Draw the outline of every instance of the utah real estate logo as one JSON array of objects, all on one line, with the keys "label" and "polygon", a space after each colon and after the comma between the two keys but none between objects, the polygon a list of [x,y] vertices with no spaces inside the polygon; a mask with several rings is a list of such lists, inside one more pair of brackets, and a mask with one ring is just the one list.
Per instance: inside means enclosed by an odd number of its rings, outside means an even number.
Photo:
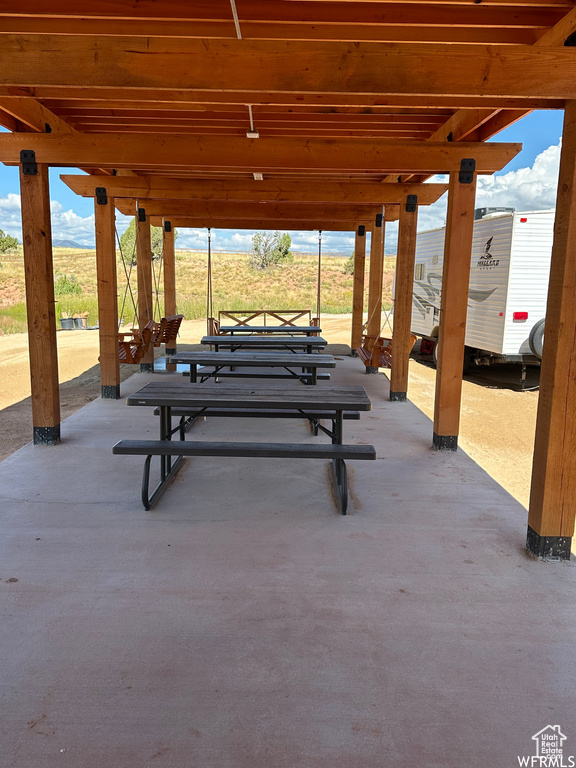
[{"label": "utah real estate logo", "polygon": [[535,741],[535,746],[536,754],[531,756],[518,757],[519,766],[529,768],[576,768],[576,757],[572,755],[566,755],[563,745],[567,738],[562,732],[559,725],[548,725],[532,736],[532,740]]}]

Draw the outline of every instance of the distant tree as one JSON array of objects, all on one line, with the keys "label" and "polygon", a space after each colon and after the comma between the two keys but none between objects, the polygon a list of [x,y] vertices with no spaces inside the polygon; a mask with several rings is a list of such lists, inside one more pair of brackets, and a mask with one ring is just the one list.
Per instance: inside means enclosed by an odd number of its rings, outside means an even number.
[{"label": "distant tree", "polygon": [[[127,260],[133,257],[133,262],[136,263],[136,251],[135,247],[136,235],[136,222],[134,217],[126,230],[120,238],[120,245],[125,258]],[[151,227],[151,242],[152,256],[154,260],[160,259],[162,255],[163,243],[163,235],[161,227]],[[174,241],[179,234],[174,229]]]},{"label": "distant tree", "polygon": [[354,269],[355,255],[353,252],[349,257],[345,263],[343,270],[344,274],[350,275],[354,275]]},{"label": "distant tree", "polygon": [[277,230],[274,234],[258,232],[253,235],[252,242],[252,250],[249,257],[250,266],[262,270],[274,265],[292,260],[292,255],[290,251],[291,245],[291,237],[286,233],[280,234]]},{"label": "distant tree", "polygon": [[0,253],[5,253],[18,249],[19,243],[16,238],[4,233],[0,228]]}]

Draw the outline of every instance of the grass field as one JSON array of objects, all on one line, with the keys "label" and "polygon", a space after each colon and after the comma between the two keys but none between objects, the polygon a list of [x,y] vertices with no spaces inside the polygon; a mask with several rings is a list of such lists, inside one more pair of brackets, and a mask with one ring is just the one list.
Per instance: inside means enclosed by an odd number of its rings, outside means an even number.
[{"label": "grass field", "polygon": [[[214,310],[283,309],[316,308],[317,258],[311,255],[295,255],[292,262],[260,271],[249,267],[247,254],[215,253],[212,259],[212,274]],[[56,313],[58,318],[88,312],[88,325],[95,325],[98,319],[95,251],[55,248],[54,253],[54,269],[56,292]],[[0,331],[6,334],[26,331],[25,291],[22,252],[2,255],[0,259]],[[206,316],[207,253],[198,252],[176,252],[176,277],[178,310],[188,319],[198,319]],[[325,255],[322,261],[322,283],[321,310],[324,315],[352,312],[352,276],[345,273],[346,258]],[[119,310],[126,322],[132,322],[134,311],[129,293],[124,299],[126,279],[123,263],[118,255]],[[396,257],[387,257],[384,272],[383,302],[386,309],[391,306],[393,274]],[[163,314],[163,277],[160,262],[153,265],[158,286],[159,317]],[[132,267],[131,289],[136,297],[136,268]],[[74,291],[65,294],[62,288]],[[369,270],[369,258],[365,266]]]}]

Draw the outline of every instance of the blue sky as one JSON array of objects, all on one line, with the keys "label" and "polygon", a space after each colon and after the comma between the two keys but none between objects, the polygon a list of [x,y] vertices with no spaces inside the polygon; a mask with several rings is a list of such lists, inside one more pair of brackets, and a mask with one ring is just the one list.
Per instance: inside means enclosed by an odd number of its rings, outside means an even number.
[{"label": "blue sky", "polygon": [[[558,111],[540,111],[532,113],[495,136],[493,141],[523,143],[523,150],[504,170],[491,177],[482,177],[478,179],[477,206],[512,206],[520,210],[536,210],[554,207],[562,127],[563,113]],[[73,169],[54,168],[50,171],[53,239],[68,239],[91,245],[94,241],[92,200],[76,196],[59,179],[60,173],[73,173]],[[0,229],[21,239],[18,169],[0,164]],[[236,232],[228,230],[214,230],[211,244],[215,250],[250,250],[251,232]],[[446,208],[446,195],[434,205],[419,211],[419,230],[423,230],[443,226]],[[354,235],[347,233],[323,233],[323,251],[330,252],[352,253],[354,244]],[[206,230],[181,230],[177,247],[206,248]],[[317,252],[317,234],[312,232],[292,232],[293,247],[300,251]],[[386,230],[386,251],[393,254],[396,248],[397,224],[388,224]],[[117,213],[117,224],[120,232],[128,225],[129,218]]]}]

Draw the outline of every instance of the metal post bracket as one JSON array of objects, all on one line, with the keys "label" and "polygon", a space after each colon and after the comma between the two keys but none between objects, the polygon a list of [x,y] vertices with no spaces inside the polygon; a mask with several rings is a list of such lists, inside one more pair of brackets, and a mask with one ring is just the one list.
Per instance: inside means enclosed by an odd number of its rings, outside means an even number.
[{"label": "metal post bracket", "polygon": [[459,183],[466,184],[471,184],[474,179],[474,173],[476,168],[476,164],[474,159],[470,158],[466,158],[461,160],[459,175]]},{"label": "metal post bracket", "polygon": [[21,150],[20,155],[20,161],[22,165],[22,170],[24,175],[38,175],[38,170],[35,156],[35,152],[32,150]]},{"label": "metal post bracket", "polygon": [[98,205],[107,205],[108,201],[106,188],[102,187],[97,187],[95,190],[96,201]]}]

